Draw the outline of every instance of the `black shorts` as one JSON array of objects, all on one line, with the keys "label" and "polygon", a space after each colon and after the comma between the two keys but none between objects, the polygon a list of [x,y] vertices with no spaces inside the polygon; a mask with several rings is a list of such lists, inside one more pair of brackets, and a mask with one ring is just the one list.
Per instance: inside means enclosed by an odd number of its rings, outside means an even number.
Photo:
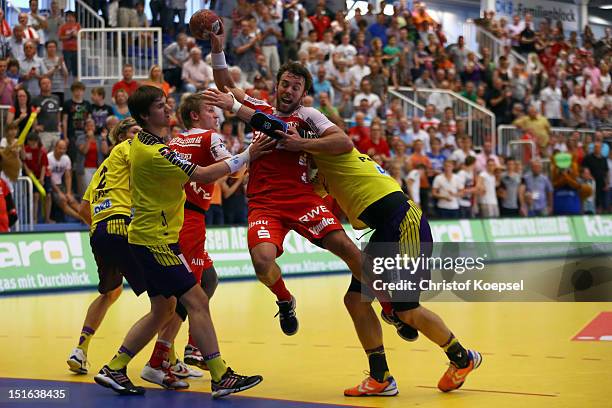
[{"label": "black shorts", "polygon": [[174,296],[178,299],[190,289],[197,284],[197,280],[189,268],[180,250],[178,243],[157,245],[139,245],[130,243],[129,245],[135,258],[144,272],[148,295],[151,297],[161,295],[167,298]]},{"label": "black shorts", "polygon": [[[413,257],[430,257],[432,252],[432,244],[433,240],[429,224],[420,209],[412,202],[407,199],[403,193],[397,192],[389,195],[368,207],[364,212],[362,220],[371,227],[375,229],[364,251],[369,257],[394,257],[398,254]],[[414,309],[419,306],[420,289],[408,293],[397,291],[389,292],[394,310],[403,311]],[[399,278],[416,282],[418,289],[418,281],[430,279],[430,271],[424,268],[420,268],[412,273],[399,272]],[[361,293],[367,297],[374,299],[372,291],[352,276],[349,291]]]},{"label": "black shorts", "polygon": [[129,248],[127,237],[127,230],[130,220],[129,216],[118,215],[109,217],[97,223],[90,237],[90,244],[98,269],[99,281],[98,290],[101,294],[105,294],[121,286],[125,277],[133,291],[138,296],[146,290],[146,284],[142,271],[138,266],[133,257]]}]

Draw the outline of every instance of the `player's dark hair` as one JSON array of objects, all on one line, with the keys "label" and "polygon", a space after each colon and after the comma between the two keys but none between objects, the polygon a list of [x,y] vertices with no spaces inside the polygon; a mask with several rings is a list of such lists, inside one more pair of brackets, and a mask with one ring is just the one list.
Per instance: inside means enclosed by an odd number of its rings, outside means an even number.
[{"label": "player's dark hair", "polygon": [[154,86],[145,85],[138,88],[128,99],[128,107],[132,116],[141,127],[145,127],[146,123],[142,116],[149,114],[150,107],[154,104],[157,99],[165,97],[164,91]]},{"label": "player's dark hair", "polygon": [[193,93],[181,99],[178,109],[178,114],[180,118],[186,129],[191,129],[193,125],[192,119],[190,115],[191,112],[199,112],[201,104],[203,103],[204,97],[202,93]]},{"label": "player's dark hair", "polygon": [[282,76],[286,71],[294,75],[299,76],[304,78],[305,84],[305,92],[309,92],[311,88],[312,84],[312,77],[309,71],[305,66],[298,62],[291,61],[284,64],[279,70],[277,74],[276,82],[279,83]]}]

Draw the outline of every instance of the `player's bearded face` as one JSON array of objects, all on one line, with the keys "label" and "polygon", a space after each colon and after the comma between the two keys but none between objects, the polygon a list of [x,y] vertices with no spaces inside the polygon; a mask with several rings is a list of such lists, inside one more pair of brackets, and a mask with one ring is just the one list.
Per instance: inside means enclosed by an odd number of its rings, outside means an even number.
[{"label": "player's bearded face", "polygon": [[305,80],[301,76],[297,76],[286,71],[282,76],[277,87],[277,110],[284,113],[292,113],[300,104],[305,92],[304,88],[305,84]]}]

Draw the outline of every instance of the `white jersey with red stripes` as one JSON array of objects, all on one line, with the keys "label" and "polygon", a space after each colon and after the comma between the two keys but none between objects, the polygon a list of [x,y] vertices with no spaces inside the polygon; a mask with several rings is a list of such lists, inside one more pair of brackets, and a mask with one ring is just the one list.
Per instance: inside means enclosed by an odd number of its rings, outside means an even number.
[{"label": "white jersey with red stripes", "polygon": [[[207,130],[194,128],[186,132],[179,134],[168,143],[169,147],[178,153],[185,159],[194,164],[204,167],[211,165],[219,161],[231,157],[231,153],[226,148],[223,136],[211,130]],[[204,210],[209,208],[215,183],[206,184],[193,182],[188,182],[185,186],[186,200],[190,203]]]},{"label": "white jersey with red stripes", "polygon": [[[251,203],[255,197],[264,198],[273,194],[277,200],[285,196],[296,196],[314,191],[308,177],[308,165],[309,157],[307,152],[291,152],[278,147],[271,153],[251,162],[249,180],[247,188],[247,194]],[[264,101],[246,96],[242,104],[248,107],[269,114],[274,114],[292,127],[321,136],[325,131],[335,125],[315,108],[300,106],[290,114],[280,112]],[[254,130],[254,138],[264,134]]]}]

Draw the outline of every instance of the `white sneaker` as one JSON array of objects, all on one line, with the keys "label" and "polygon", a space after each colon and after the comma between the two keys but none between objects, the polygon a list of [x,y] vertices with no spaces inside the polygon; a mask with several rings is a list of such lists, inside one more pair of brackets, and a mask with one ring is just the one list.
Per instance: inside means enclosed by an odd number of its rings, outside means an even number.
[{"label": "white sneaker", "polygon": [[157,368],[153,368],[147,362],[141,373],[141,378],[146,381],[159,385],[167,389],[185,389],[190,386],[187,382],[179,380],[170,370],[170,366],[168,362],[164,361],[161,367]]},{"label": "white sneaker", "polygon": [[83,350],[79,348],[75,348],[70,355],[67,361],[68,367],[69,365],[69,370],[75,373],[80,374],[87,374],[88,371],[87,366],[88,362],[87,357]]},{"label": "white sneaker", "polygon": [[170,369],[171,373],[177,377],[182,379],[190,377],[199,378],[203,376],[202,372],[191,368],[187,366],[184,362],[179,359],[178,358],[176,364],[171,366]]}]

